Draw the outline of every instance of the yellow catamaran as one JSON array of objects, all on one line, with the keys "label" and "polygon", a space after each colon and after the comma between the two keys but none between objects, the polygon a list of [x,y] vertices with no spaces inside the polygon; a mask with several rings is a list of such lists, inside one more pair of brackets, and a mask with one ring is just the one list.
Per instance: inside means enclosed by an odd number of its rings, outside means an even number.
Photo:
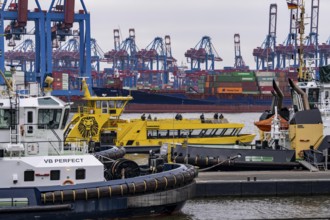
[{"label": "yellow catamaran", "polygon": [[254,134],[240,134],[245,124],[237,123],[226,123],[221,119],[205,119],[202,117],[199,119],[185,119],[179,116],[172,119],[154,119],[141,117],[140,119],[127,120],[119,119],[126,105],[133,98],[129,96],[105,97],[91,96],[84,78],[82,81],[84,92],[85,105],[78,107],[78,112],[74,115],[65,132],[65,137],[67,142],[73,140],[77,141],[77,139],[90,141],[96,148],[105,145],[112,145],[125,147],[128,152],[148,152],[151,150],[158,150],[163,143],[183,143],[193,145],[233,145],[236,143],[248,144],[252,142],[255,136]]}]

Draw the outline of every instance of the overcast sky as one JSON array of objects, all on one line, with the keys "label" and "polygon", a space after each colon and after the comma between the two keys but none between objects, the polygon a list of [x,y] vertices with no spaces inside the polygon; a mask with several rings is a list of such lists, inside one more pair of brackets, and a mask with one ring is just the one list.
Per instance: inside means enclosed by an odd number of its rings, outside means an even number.
[{"label": "overcast sky", "polygon": [[[91,26],[92,35],[105,52],[114,48],[113,35],[113,29],[120,28],[123,40],[128,36],[128,28],[134,28],[136,33],[136,43],[139,48],[144,48],[152,42],[155,37],[163,37],[170,34],[171,39],[173,56],[178,60],[178,64],[187,62],[184,56],[185,51],[196,46],[203,36],[210,36],[215,47],[218,53],[224,60],[216,68],[222,68],[225,66],[233,66],[234,62],[234,41],[233,37],[235,33],[240,33],[242,55],[247,65],[254,70],[255,66],[254,58],[252,55],[253,48],[261,46],[268,32],[269,12],[269,7],[271,3],[276,3],[278,7],[277,28],[277,44],[283,43],[289,32],[289,19],[290,11],[287,9],[286,0],[161,0],[84,0],[87,8],[91,15]],[[330,35],[329,20],[330,22],[330,0],[320,0],[319,35],[319,42],[324,44]],[[311,16],[311,0],[305,0],[306,6],[306,14]],[[309,33],[309,26],[306,26],[306,33]],[[80,9],[80,4],[76,10]]]}]

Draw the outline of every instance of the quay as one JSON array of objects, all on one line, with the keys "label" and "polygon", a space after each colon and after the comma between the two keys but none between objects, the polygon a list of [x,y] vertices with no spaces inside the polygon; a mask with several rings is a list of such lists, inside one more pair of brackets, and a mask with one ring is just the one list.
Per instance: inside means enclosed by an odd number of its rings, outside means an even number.
[{"label": "quay", "polygon": [[303,170],[297,171],[258,171],[224,172],[219,171],[217,172],[200,172],[196,181],[196,193],[195,198],[199,198],[223,196],[301,196],[324,195],[330,195],[330,171],[324,171],[314,172]]}]

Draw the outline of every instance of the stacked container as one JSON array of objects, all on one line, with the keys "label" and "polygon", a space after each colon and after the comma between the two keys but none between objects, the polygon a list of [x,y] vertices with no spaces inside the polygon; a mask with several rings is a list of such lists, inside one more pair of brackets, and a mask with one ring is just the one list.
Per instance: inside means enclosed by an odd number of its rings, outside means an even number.
[{"label": "stacked container", "polygon": [[259,87],[261,95],[262,94],[271,94],[271,92],[273,89],[272,82],[273,84],[273,78],[278,85],[278,80],[276,76],[276,73],[271,71],[259,71],[257,72],[256,73],[257,80]]},{"label": "stacked container", "polygon": [[211,94],[209,95],[220,94],[258,94],[259,92],[257,87],[256,80],[255,76],[253,72],[234,72],[230,73],[223,73],[215,75],[209,75],[206,77],[205,86],[205,94]]}]

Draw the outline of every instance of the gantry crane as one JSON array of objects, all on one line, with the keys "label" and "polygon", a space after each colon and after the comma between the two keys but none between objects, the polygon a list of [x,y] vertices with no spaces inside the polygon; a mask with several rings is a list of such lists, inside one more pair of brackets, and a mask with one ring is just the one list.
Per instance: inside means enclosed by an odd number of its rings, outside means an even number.
[{"label": "gantry crane", "polygon": [[269,25],[268,34],[265,39],[261,46],[262,47],[258,47],[253,50],[253,55],[255,58],[256,64],[256,68],[257,70],[262,69],[274,69],[275,65],[275,54],[276,38],[277,16],[277,4],[272,4],[270,5],[269,16]]},{"label": "gantry crane", "polygon": [[[35,48],[33,70],[33,77],[40,81],[46,71],[46,57],[45,40],[46,36],[45,27],[45,16],[46,16],[41,7],[38,0],[35,1],[37,8],[34,10],[29,10],[28,5],[28,0],[13,0],[9,1],[5,0],[1,6],[0,15],[0,36],[0,70],[5,72],[5,51],[8,51],[5,47],[5,42],[8,42],[7,46],[15,46],[17,41],[21,40],[23,35],[29,34],[27,33],[26,28],[28,22],[33,23],[34,32],[30,34],[34,36]],[[0,78],[0,84],[4,83],[3,79]]]},{"label": "gantry crane", "polygon": [[[75,0],[52,0],[49,9],[46,14],[45,29],[47,34],[46,37],[46,69],[45,75],[51,75],[53,68],[52,58],[53,46],[57,46],[56,41],[65,41],[67,37],[73,36],[74,34],[73,30],[72,30],[74,23],[78,23],[79,29],[77,33],[77,37],[79,41],[79,54],[78,77],[87,77],[87,82],[91,90],[92,85],[91,68],[91,48],[90,41],[91,43],[90,28],[90,16],[87,10],[83,0],[79,0],[82,8],[78,13],[75,13]],[[81,95],[82,93],[79,89],[73,88],[75,89],[70,89],[66,90],[54,90],[53,93],[55,95]]]},{"label": "gantry crane", "polygon": [[187,61],[190,62],[192,71],[201,71],[202,69],[202,64],[205,63],[205,67],[204,70],[214,70],[215,68],[215,62],[220,61],[222,61],[222,59],[218,54],[213,45],[209,36],[203,36],[201,40],[199,41],[195,47],[190,49],[185,52],[185,57],[187,57]]},{"label": "gantry crane", "polygon": [[[35,47],[34,42],[30,39],[26,39],[19,44],[12,49],[14,50],[9,50],[5,52],[5,57],[6,65],[12,66],[16,66],[16,69],[22,71],[32,73],[36,70],[34,69],[35,65]],[[30,77],[35,80],[35,73],[30,75],[34,75],[33,77]]]},{"label": "gantry crane", "polygon": [[[139,51],[138,56],[142,61],[142,69],[140,72],[144,75],[148,73],[149,83],[161,85],[162,84],[167,84],[169,80],[169,73],[173,68],[177,60],[172,56],[171,45],[171,40],[169,35],[166,35],[164,39],[161,37],[156,37],[146,48]],[[157,80],[153,80],[155,75]],[[145,78],[145,75],[140,77]]]},{"label": "gantry crane", "polygon": [[318,58],[319,51],[318,44],[318,34],[319,14],[319,0],[311,0],[311,14],[310,27],[310,31],[304,46],[304,57],[306,58],[315,59],[315,67],[319,66],[318,65],[318,61],[316,61]]},{"label": "gantry crane", "polygon": [[245,63],[241,54],[240,40],[240,36],[237,32],[235,35],[234,33],[234,43],[235,55],[235,59],[234,68],[238,70],[248,70],[249,68],[249,67],[245,65]]},{"label": "gantry crane", "polygon": [[[276,46],[275,49],[277,57],[277,64],[276,68],[281,69],[285,69],[287,66],[287,62],[288,60],[292,60],[294,62],[290,64],[296,67],[298,63],[297,60],[297,34],[298,28],[297,19],[299,15],[298,14],[298,8],[295,8],[290,10],[290,22],[289,33],[286,39],[283,43]],[[294,4],[299,5],[299,0],[291,0],[290,3]]]}]

